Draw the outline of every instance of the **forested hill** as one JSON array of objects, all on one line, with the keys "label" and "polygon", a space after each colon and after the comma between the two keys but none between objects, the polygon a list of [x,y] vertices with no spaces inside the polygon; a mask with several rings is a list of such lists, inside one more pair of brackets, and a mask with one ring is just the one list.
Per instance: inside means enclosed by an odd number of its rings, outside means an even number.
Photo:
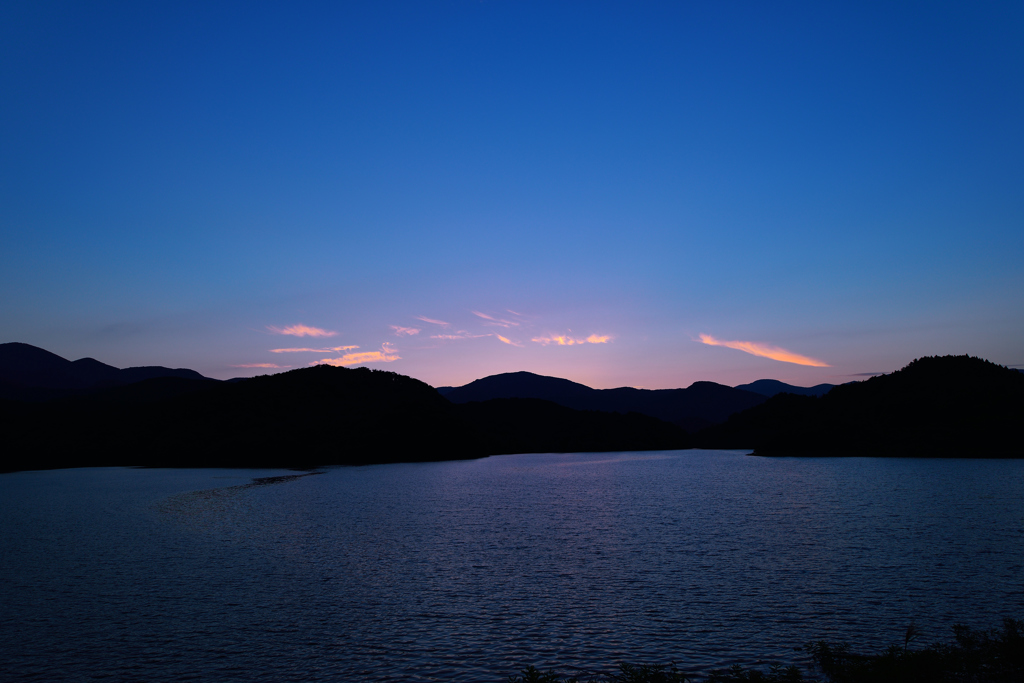
[{"label": "forested hill", "polygon": [[1024,457],[1021,439],[1024,427],[1024,374],[978,358],[966,356],[924,357],[891,374],[875,377],[863,382],[839,385],[821,397],[780,394],[758,406],[733,416],[723,424],[705,430],[697,436],[697,445],[712,448],[753,448],[758,455],[830,455],[981,457],[993,458]]},{"label": "forested hill", "polygon": [[40,469],[60,467],[120,465],[169,466],[292,467],[458,459],[513,452],[673,449],[690,446],[687,433],[673,425],[639,414],[624,415],[571,410],[546,401],[486,402],[469,407],[453,405],[426,383],[387,371],[318,366],[236,382],[216,382],[176,377],[156,378],[83,396],[46,401],[0,400],[0,424],[6,439],[0,470]]}]

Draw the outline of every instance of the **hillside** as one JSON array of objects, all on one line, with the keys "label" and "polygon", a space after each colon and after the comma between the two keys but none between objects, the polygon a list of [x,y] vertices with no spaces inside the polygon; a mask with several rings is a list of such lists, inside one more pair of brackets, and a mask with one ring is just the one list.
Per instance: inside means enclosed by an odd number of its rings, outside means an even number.
[{"label": "hillside", "polygon": [[731,417],[726,423],[705,430],[695,438],[699,446],[713,448],[753,448],[758,455],[863,455],[867,456],[1024,457],[1020,438],[1024,424],[1024,374],[981,359],[965,356],[919,358],[899,371],[860,382],[838,386],[822,397],[779,394],[761,405]]},{"label": "hillside", "polygon": [[602,414],[571,410],[545,401],[489,402],[456,407],[423,382],[387,371],[318,366],[232,383],[172,377],[158,378],[81,396],[41,402],[4,400],[0,409],[0,424],[8,444],[0,463],[0,470],[113,465],[259,467],[300,467],[459,459],[511,452],[671,449],[689,446],[687,434],[676,427],[641,415]]}]

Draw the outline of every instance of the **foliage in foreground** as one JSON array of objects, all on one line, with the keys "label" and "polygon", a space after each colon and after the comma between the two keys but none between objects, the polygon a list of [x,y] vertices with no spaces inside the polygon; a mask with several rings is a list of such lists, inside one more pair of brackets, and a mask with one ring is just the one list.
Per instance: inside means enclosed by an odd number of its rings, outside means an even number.
[{"label": "foliage in foreground", "polygon": [[806,648],[818,677],[805,678],[799,667],[773,665],[767,672],[738,666],[701,677],[684,674],[674,665],[643,665],[621,664],[616,672],[584,678],[576,677],[562,678],[553,671],[542,672],[531,666],[508,678],[509,683],[663,683],[801,683],[805,681],[826,681],[830,683],[1019,683],[1024,680],[1024,621],[1006,618],[1001,629],[975,630],[963,625],[954,626],[954,642],[937,643],[921,649],[909,649],[917,634],[913,622],[908,628],[902,645],[893,645],[878,655],[860,655],[851,652],[848,644],[830,644],[824,641],[815,642]]}]

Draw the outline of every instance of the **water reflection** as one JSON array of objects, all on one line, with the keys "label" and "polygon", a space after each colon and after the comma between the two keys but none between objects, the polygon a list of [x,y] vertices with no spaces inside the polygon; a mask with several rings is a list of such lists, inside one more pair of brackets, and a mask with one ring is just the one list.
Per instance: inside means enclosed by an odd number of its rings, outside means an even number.
[{"label": "water reflection", "polygon": [[692,671],[765,657],[791,661],[793,647],[822,636],[878,647],[900,638],[913,617],[924,641],[944,637],[955,619],[983,628],[1024,612],[1021,563],[1024,534],[1024,464],[1014,461],[823,459],[759,459],[728,452],[687,451],[655,454],[507,455],[478,461],[341,468],[254,486],[251,477],[296,476],[285,472],[106,470],[24,473],[0,476],[0,592],[1,656],[19,676],[57,680],[104,673],[117,678],[259,680],[400,680],[500,681],[523,665],[603,668],[621,660],[676,661]]}]

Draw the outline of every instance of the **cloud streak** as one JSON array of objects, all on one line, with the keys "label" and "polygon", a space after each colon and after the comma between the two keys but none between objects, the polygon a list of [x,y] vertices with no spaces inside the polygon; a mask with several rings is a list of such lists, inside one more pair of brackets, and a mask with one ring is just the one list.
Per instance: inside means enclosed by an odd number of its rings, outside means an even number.
[{"label": "cloud streak", "polygon": [[389,326],[394,330],[396,336],[410,336],[419,334],[421,330],[420,328],[398,326],[396,325]]},{"label": "cloud streak", "polygon": [[358,349],[359,345],[350,345],[345,346],[322,348],[287,348],[271,349],[271,353],[301,353],[305,352],[312,353],[327,353],[344,351]]},{"label": "cloud streak", "polygon": [[495,334],[498,340],[506,344],[511,345],[517,347],[521,347],[523,346],[520,342],[513,341],[499,334]]},{"label": "cloud streak", "polygon": [[464,331],[458,331],[457,333],[451,334],[431,335],[430,338],[433,339],[451,340],[472,339],[493,336],[489,334],[474,334]]},{"label": "cloud streak", "polygon": [[319,328],[307,326],[302,324],[290,325],[292,326],[282,327],[268,326],[267,329],[276,334],[286,335],[300,337],[330,337],[339,334],[334,331],[330,331]]},{"label": "cloud streak", "polygon": [[490,315],[474,310],[472,310],[471,313],[487,321],[483,325],[499,326],[508,329],[514,326],[519,326],[519,322],[507,320],[502,318],[496,318]]},{"label": "cloud streak", "polygon": [[384,343],[379,351],[374,351],[351,353],[335,358],[326,358],[310,363],[310,365],[330,365],[340,367],[367,363],[390,362],[401,359],[396,350],[389,343]]},{"label": "cloud streak", "polygon": [[429,318],[424,316],[412,316],[416,319],[425,322],[446,327],[450,326],[450,323],[447,322]]},{"label": "cloud streak", "polygon": [[818,367],[830,367],[827,363],[780,348],[759,342],[739,341],[724,341],[705,334],[699,334],[699,341],[704,344],[715,346],[721,346],[741,351],[755,356],[768,358],[773,360],[807,366]]},{"label": "cloud streak", "polygon": [[545,346],[549,345],[568,346],[587,344],[600,344],[609,343],[612,338],[610,335],[602,335],[592,334],[585,338],[576,338],[565,335],[551,335],[532,338],[531,341]]}]

